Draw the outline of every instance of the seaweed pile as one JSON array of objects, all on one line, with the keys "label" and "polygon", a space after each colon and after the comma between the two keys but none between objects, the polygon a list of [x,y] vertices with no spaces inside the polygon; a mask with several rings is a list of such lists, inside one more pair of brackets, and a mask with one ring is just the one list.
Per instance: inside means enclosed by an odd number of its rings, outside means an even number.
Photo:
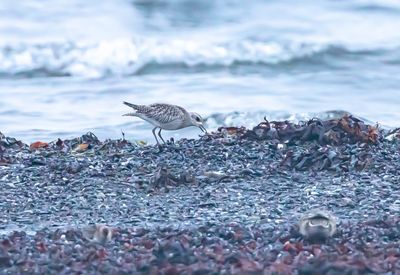
[{"label": "seaweed pile", "polygon": [[[266,120],[250,130],[243,128],[230,127],[226,128],[222,127],[218,129],[221,135],[237,135],[239,139],[244,139],[260,141],[268,141],[277,146],[285,147],[292,146],[293,149],[284,150],[285,156],[280,165],[299,170],[305,170],[309,169],[318,170],[335,170],[347,172],[351,170],[361,171],[372,164],[373,150],[380,147],[370,145],[378,145],[383,141],[384,137],[392,137],[397,140],[400,136],[397,129],[391,132],[384,131],[379,129],[378,125],[374,126],[368,125],[362,121],[352,116],[345,116],[339,119],[332,119],[323,121],[319,119],[312,119],[306,122],[295,124],[288,121],[276,121],[270,122]],[[311,146],[304,147],[294,146],[292,145],[301,145],[305,143],[311,144]]]},{"label": "seaweed pile", "polygon": [[280,121],[268,122],[265,118],[265,122],[262,122],[251,130],[246,132],[244,137],[251,138],[258,140],[269,139],[275,139],[290,144],[298,144],[302,142],[315,140],[319,145],[336,145],[362,143],[367,143],[376,144],[382,137],[378,129],[378,125],[374,126],[368,125],[353,116],[348,115],[338,119],[334,119],[322,121],[322,120],[315,118],[299,124],[295,124],[288,121],[278,122]]},{"label": "seaweed pile", "polygon": [[[400,171],[400,130],[396,129],[390,131],[366,124],[350,115],[340,119],[323,121],[316,119],[301,123],[264,121],[252,129],[229,127],[222,127],[215,132],[195,140],[183,139],[162,148],[131,142],[125,139],[100,141],[94,134],[89,133],[77,138],[46,143],[39,141],[28,145],[0,133],[0,186],[1,190],[0,213],[0,268],[1,272],[58,273],[84,272],[123,273],[236,273],[321,274],[360,274],[394,272],[400,269]],[[298,222],[302,214],[317,208],[330,210],[338,219],[337,232],[324,243],[311,243],[299,234]],[[89,224],[106,224],[111,227],[95,238],[87,238],[84,228]]]}]

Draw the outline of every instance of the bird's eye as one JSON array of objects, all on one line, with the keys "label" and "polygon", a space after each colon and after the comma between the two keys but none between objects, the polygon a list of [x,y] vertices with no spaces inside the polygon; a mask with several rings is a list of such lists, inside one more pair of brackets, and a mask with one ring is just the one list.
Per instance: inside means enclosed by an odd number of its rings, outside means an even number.
[{"label": "bird's eye", "polygon": [[196,121],[199,122],[201,121],[199,117],[196,117]]}]

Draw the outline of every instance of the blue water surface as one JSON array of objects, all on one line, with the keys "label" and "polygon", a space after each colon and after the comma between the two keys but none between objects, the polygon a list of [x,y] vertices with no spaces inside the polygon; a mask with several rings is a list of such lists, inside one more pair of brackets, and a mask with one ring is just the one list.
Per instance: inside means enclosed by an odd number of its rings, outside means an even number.
[{"label": "blue water surface", "polygon": [[[264,118],[301,120],[316,116],[333,117],[347,111],[372,122],[391,127],[400,126],[400,2],[395,0],[292,1],[191,0],[23,0],[19,1],[1,0],[0,6],[0,131],[28,142],[73,137],[91,131],[101,138],[120,138],[122,130],[129,139],[153,141],[150,125],[138,119],[120,116],[129,110],[121,101],[143,104],[162,102],[178,104],[207,117],[207,127],[211,130],[223,125],[252,126]],[[181,131],[165,133],[166,137],[196,137],[201,131],[191,128]]]}]

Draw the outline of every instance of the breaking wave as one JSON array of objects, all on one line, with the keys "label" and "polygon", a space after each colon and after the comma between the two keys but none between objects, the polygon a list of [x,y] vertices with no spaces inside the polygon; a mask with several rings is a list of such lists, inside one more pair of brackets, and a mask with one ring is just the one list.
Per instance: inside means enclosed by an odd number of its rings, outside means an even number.
[{"label": "breaking wave", "polygon": [[200,43],[196,41],[176,40],[164,42],[155,40],[115,40],[95,43],[73,43],[33,44],[6,45],[0,47],[0,75],[5,76],[38,77],[49,76],[74,76],[88,78],[99,78],[111,75],[116,76],[132,75],[149,72],[146,68],[152,67],[155,71],[159,67],[179,66],[186,67],[228,67],[243,64],[255,64],[272,66],[290,62],[315,62],[314,58],[322,55],[327,58],[319,59],[319,62],[327,62],[326,59],[330,57],[338,58],[351,54],[362,54],[366,51],[353,51],[343,47],[330,45],[326,46],[301,44],[292,44],[286,45],[282,43],[245,40],[223,43]]}]

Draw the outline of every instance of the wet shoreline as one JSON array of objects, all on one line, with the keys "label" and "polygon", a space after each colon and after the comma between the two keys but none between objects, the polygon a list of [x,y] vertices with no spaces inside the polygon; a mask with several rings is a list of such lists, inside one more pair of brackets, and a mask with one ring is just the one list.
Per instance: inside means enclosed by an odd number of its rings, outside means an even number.
[{"label": "wet shoreline", "polygon": [[[150,272],[190,273],[194,272],[259,273],[263,271],[283,273],[312,271],[336,274],[353,271],[358,273],[393,272],[400,267],[400,222],[398,214],[400,210],[400,145],[398,133],[385,131],[353,118],[346,118],[323,121],[311,120],[302,124],[291,124],[287,122],[263,122],[253,129],[228,127],[196,140],[180,140],[163,148],[133,143],[123,139],[100,141],[91,133],[71,140],[59,140],[52,143],[34,143],[29,146],[11,138],[1,137],[0,166],[0,185],[2,189],[0,268],[6,271],[22,271],[60,273],[84,271],[89,272]],[[338,219],[338,232],[325,244],[310,244],[302,239],[298,232],[297,223],[302,213],[315,208],[329,209]],[[114,234],[110,242],[99,244],[83,237],[82,228],[89,224],[101,224],[109,225]]]}]

